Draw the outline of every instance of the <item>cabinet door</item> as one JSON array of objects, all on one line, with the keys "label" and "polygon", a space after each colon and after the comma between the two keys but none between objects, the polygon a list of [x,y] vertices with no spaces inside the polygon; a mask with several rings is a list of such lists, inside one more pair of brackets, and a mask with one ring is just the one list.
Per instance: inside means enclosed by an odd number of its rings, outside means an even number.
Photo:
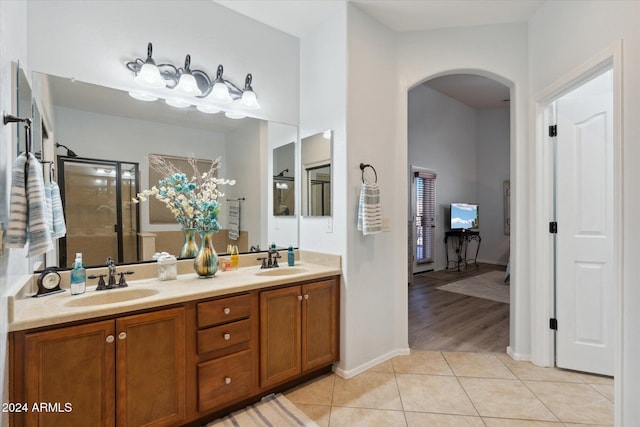
[{"label": "cabinet door", "polygon": [[184,308],[176,308],[116,319],[117,343],[116,357],[117,363],[116,395],[117,426],[167,426],[180,424],[185,417],[185,343]]},{"label": "cabinet door", "polygon": [[260,385],[264,388],[280,383],[301,373],[300,333],[301,335],[300,312],[301,290],[300,286],[293,286],[260,293]]},{"label": "cabinet door", "polygon": [[[25,338],[25,400],[29,406],[25,419],[27,426],[83,426],[114,426],[114,393],[115,385],[114,354],[115,350],[113,321],[105,321],[90,324],[63,328],[51,331],[27,334]],[[33,404],[44,405],[35,410]]]},{"label": "cabinet door", "polygon": [[338,360],[338,287],[334,279],[309,284],[302,286],[303,303],[302,308],[302,370],[305,371],[326,365]]}]

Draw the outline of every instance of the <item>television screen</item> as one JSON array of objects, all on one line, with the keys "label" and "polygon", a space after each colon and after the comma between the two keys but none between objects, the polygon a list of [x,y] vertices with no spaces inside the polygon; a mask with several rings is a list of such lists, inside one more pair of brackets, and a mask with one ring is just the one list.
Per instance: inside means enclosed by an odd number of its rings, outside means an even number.
[{"label": "television screen", "polygon": [[478,204],[460,203],[451,203],[450,208],[450,219],[451,217],[450,225],[452,230],[457,229],[478,229]]}]

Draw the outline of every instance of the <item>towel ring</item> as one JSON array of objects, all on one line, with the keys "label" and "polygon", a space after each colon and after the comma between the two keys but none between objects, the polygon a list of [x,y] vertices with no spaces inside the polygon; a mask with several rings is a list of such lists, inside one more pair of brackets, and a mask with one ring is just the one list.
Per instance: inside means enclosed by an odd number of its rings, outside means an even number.
[{"label": "towel ring", "polygon": [[371,168],[373,171],[375,178],[374,184],[377,183],[377,173],[375,169],[372,165],[368,164],[360,163],[360,168],[362,172],[362,182],[366,184],[365,179],[364,172],[366,168]]}]

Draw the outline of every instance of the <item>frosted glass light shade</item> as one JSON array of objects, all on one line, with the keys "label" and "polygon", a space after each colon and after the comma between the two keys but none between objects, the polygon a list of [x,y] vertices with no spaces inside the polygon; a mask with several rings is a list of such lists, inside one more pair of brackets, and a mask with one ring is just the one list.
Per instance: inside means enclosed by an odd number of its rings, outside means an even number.
[{"label": "frosted glass light shade", "polygon": [[150,102],[155,101],[159,98],[158,97],[151,95],[145,93],[139,92],[130,91],[129,94],[132,98],[134,98],[138,100]]},{"label": "frosted glass light shade", "polygon": [[198,87],[195,77],[190,73],[183,73],[180,77],[178,84],[175,88],[176,91],[182,94],[194,96],[199,96],[203,94]]},{"label": "frosted glass light shade", "polygon": [[225,116],[228,118],[233,119],[242,119],[246,117],[247,116],[238,113],[232,112],[225,112]]},{"label": "frosted glass light shade", "polygon": [[176,108],[185,108],[190,106],[191,104],[188,102],[180,100],[174,99],[166,99],[165,102],[169,105]]},{"label": "frosted glass light shade", "polygon": [[162,77],[158,68],[155,64],[150,63],[146,63],[142,65],[140,70],[134,79],[136,83],[142,86],[152,88],[164,88],[166,85],[166,83]]},{"label": "frosted glass light shade", "polygon": [[205,105],[200,105],[196,107],[198,111],[209,114],[215,114],[220,112],[221,111],[217,108],[211,106]]},{"label": "frosted glass light shade", "polygon": [[241,104],[244,108],[249,109],[255,110],[256,109],[260,109],[260,105],[257,100],[257,98],[255,94],[252,90],[245,90],[242,96],[241,100]]},{"label": "frosted glass light shade", "polygon": [[214,83],[214,85],[210,96],[216,101],[223,104],[228,104],[234,101],[230,96],[228,88],[225,83],[220,82]]}]

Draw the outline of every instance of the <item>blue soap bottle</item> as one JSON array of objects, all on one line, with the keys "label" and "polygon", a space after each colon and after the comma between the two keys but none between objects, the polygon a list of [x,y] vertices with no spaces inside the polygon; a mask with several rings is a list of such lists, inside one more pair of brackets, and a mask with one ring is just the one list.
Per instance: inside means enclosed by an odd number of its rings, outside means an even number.
[{"label": "blue soap bottle", "polygon": [[83,266],[82,257],[82,253],[76,253],[76,256],[73,268],[70,275],[70,291],[72,295],[76,295],[83,294],[86,289],[86,271]]},{"label": "blue soap bottle", "polygon": [[294,266],[295,260],[295,256],[293,248],[291,245],[289,245],[288,250],[288,266]]}]

